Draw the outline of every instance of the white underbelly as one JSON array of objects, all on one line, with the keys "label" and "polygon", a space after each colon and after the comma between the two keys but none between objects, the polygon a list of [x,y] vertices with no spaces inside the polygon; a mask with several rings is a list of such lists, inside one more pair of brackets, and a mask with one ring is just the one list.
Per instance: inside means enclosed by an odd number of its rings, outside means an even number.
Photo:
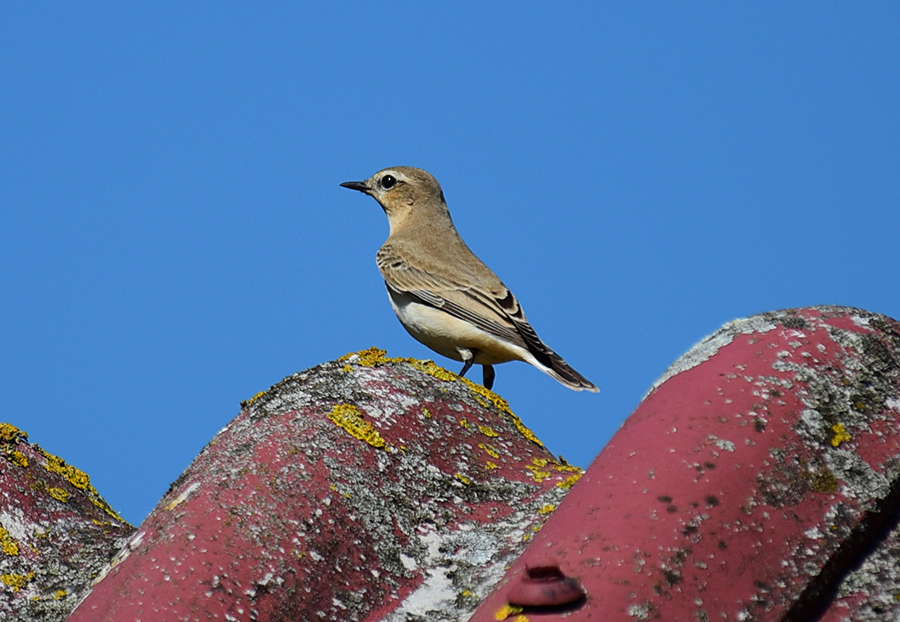
[{"label": "white underbelly", "polygon": [[420,302],[408,295],[396,292],[388,288],[388,293],[393,308],[402,325],[414,338],[439,354],[458,361],[464,361],[474,356],[473,363],[490,365],[515,360],[530,361],[531,357],[527,350],[498,338],[476,327],[470,323],[456,318],[445,312]]}]

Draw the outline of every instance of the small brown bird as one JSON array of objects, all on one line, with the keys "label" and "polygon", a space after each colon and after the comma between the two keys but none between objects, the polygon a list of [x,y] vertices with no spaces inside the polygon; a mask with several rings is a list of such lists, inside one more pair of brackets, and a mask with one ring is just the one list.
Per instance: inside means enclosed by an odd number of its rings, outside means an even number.
[{"label": "small brown bird", "polygon": [[539,339],[514,295],[492,271],[469,249],[455,229],[439,182],[425,170],[409,167],[394,167],[380,171],[367,180],[344,182],[342,186],[368,194],[378,201],[388,216],[390,235],[376,255],[377,264],[385,281],[392,306],[401,323],[414,338],[441,355],[464,363],[460,375],[464,375],[474,363],[483,365],[483,385],[490,390],[495,376],[493,365],[514,360],[527,362],[551,376],[570,389],[597,392],[598,388],[574,369]]}]

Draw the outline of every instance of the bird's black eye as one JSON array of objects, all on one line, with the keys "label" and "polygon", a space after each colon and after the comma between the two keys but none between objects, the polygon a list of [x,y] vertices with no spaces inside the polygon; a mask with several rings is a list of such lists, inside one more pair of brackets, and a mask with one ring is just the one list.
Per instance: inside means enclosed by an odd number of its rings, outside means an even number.
[{"label": "bird's black eye", "polygon": [[386,175],[382,177],[380,183],[383,189],[388,190],[396,185],[397,181],[392,175]]}]

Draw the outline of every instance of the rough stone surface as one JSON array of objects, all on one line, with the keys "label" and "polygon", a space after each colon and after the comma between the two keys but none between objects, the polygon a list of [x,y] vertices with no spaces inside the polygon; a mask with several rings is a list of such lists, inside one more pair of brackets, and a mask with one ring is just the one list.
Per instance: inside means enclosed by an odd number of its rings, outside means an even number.
[{"label": "rough stone surface", "polygon": [[[558,620],[809,621],[900,620],[900,528],[900,324],[890,318],[851,308],[821,307],[770,313],[730,323],[686,354],[652,390],[471,620]],[[529,569],[550,567],[581,582],[587,598],[566,607],[523,609],[510,606],[509,594],[525,581]]]},{"label": "rough stone surface", "polygon": [[105,576],[69,618],[73,622],[228,620],[251,621],[356,620],[426,621],[463,620],[472,613],[581,474],[580,469],[556,461],[496,395],[426,362],[390,360],[373,349],[296,374],[249,401],[237,418],[219,433],[171,488]]},{"label": "rough stone surface", "polygon": [[27,441],[26,433],[7,423],[0,423],[0,566],[0,620],[23,622],[52,622],[64,620],[77,602],[80,593],[88,588],[92,580],[134,532],[106,503],[92,486],[86,474]]},{"label": "rough stone surface", "polygon": [[[296,375],[249,401],[236,419],[209,444],[123,549],[69,620],[97,622],[125,620],[410,620],[601,620],[872,621],[900,619],[900,323],[856,308],[820,307],[769,313],[730,323],[682,357],[656,385],[557,510],[556,506],[582,472],[552,457],[496,395],[425,362],[384,358],[382,351],[368,350]],[[61,621],[115,550],[134,532],[100,498],[84,473],[27,442],[24,432],[0,423],[0,595],[0,620]],[[561,603],[556,575],[577,579],[587,596],[568,605],[512,607],[510,593]]]}]

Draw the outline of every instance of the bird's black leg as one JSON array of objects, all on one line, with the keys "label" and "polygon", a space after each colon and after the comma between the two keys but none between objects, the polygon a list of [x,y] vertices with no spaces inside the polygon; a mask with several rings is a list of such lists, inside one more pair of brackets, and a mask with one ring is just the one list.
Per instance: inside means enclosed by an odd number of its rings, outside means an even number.
[{"label": "bird's black leg", "polygon": [[483,365],[483,386],[487,389],[491,389],[493,385],[495,377],[495,371],[491,365]]},{"label": "bird's black leg", "polygon": [[465,361],[462,369],[461,370],[458,375],[462,377],[465,376],[466,372],[472,367],[473,363],[473,359],[469,359]]}]

